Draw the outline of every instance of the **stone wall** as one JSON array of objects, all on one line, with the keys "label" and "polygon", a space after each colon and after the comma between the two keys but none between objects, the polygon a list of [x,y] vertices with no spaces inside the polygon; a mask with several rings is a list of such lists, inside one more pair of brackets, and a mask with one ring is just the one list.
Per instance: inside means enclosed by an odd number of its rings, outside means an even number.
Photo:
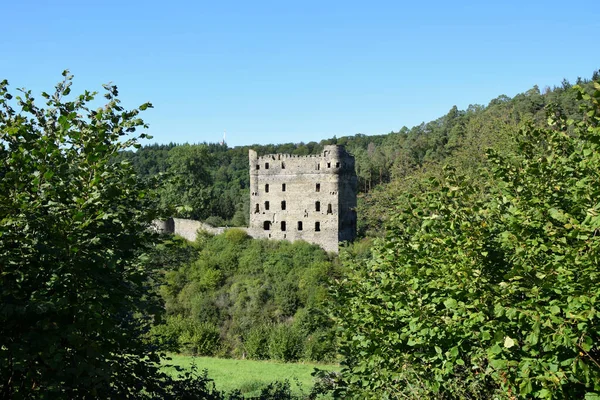
[{"label": "stone wall", "polygon": [[198,230],[203,230],[215,235],[223,233],[228,228],[222,227],[213,227],[199,221],[179,218],[170,218],[165,221],[154,221],[155,228],[160,232],[175,234],[181,236],[190,241],[195,241],[196,239]]}]

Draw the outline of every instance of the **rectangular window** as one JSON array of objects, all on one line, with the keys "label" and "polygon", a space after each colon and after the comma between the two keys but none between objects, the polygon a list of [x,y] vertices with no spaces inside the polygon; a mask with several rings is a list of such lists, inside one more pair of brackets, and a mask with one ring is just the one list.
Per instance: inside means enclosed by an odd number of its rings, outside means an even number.
[{"label": "rectangular window", "polygon": [[320,232],[320,222],[315,222],[315,230],[316,232]]},{"label": "rectangular window", "polygon": [[316,183],[316,192],[320,192],[321,185],[319,184],[321,183]]},{"label": "rectangular window", "polygon": [[302,221],[298,221],[297,225],[297,229],[298,231],[302,231],[303,229],[303,225]]},{"label": "rectangular window", "polygon": [[340,167],[340,163],[338,162],[336,162],[336,168],[339,168]]},{"label": "rectangular window", "polygon": [[269,221],[264,221],[263,226],[264,230],[266,231],[270,230],[271,224],[271,222]]},{"label": "rectangular window", "polygon": [[329,161],[327,164],[327,168],[331,168],[331,164]]},{"label": "rectangular window", "polygon": [[258,169],[259,171],[260,167],[257,163],[256,168],[257,171]]},{"label": "rectangular window", "polygon": [[286,210],[286,201],[281,201],[281,210]]},{"label": "rectangular window", "polygon": [[329,205],[328,203],[327,214],[332,214],[332,204],[330,203]]},{"label": "rectangular window", "polygon": [[281,231],[286,231],[286,223],[285,221],[281,221]]},{"label": "rectangular window", "polygon": [[264,206],[265,210],[269,210],[269,201],[265,201]]},{"label": "rectangular window", "polygon": [[284,182],[282,185],[282,192],[285,192],[286,190],[286,185]]},{"label": "rectangular window", "polygon": [[265,163],[265,169],[269,169],[269,163]]},{"label": "rectangular window", "polygon": [[265,187],[265,193],[268,193],[269,191],[269,184],[266,184]]},{"label": "rectangular window", "polygon": [[282,162],[281,167],[283,169],[285,169],[285,164],[286,163]]},{"label": "rectangular window", "polygon": [[316,202],[315,203],[315,211],[319,212],[320,210],[320,202],[318,201]]}]

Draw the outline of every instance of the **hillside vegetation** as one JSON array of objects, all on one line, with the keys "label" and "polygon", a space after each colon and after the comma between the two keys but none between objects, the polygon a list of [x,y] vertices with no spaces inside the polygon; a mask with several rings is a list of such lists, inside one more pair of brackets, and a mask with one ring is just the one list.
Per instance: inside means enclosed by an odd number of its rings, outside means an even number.
[{"label": "hillside vegetation", "polygon": [[252,240],[243,230],[230,229],[223,234],[215,236],[202,233],[193,245],[182,242],[171,252],[178,253],[187,252],[187,259],[178,267],[168,271],[161,289],[166,309],[166,323],[155,327],[155,333],[161,335],[161,339],[171,344],[174,351],[197,355],[213,355],[257,359],[324,361],[335,360],[336,352],[332,323],[326,315],[326,305],[330,283],[341,275],[339,263],[319,247],[305,242],[290,243],[285,241]]}]

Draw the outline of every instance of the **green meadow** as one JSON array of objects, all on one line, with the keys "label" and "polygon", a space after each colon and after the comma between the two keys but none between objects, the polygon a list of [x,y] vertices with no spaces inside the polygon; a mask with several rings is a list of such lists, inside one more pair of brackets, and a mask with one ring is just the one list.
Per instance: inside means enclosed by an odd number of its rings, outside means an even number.
[{"label": "green meadow", "polygon": [[[230,359],[226,359],[207,357],[198,357],[179,355],[170,355],[171,359],[163,363],[189,369],[194,363],[199,371],[206,369],[210,379],[214,380],[216,388],[221,391],[229,392],[238,388],[243,394],[250,395],[256,394],[266,385],[275,381],[283,381],[287,379],[290,383],[292,391],[297,394],[309,392],[314,383],[314,379],[311,375],[315,368],[323,370],[339,371],[340,366],[332,364],[298,363],[284,363],[272,361],[265,361]],[[165,367],[168,373],[176,374],[175,368]]]}]

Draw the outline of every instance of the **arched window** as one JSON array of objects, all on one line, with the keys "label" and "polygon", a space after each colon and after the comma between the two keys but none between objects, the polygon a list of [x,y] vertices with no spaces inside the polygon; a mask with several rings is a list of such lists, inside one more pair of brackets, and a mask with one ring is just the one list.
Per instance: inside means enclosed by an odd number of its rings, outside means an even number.
[{"label": "arched window", "polygon": [[329,203],[327,209],[327,214],[332,214],[332,205],[333,204]]},{"label": "arched window", "polygon": [[320,231],[320,222],[315,222],[315,231],[318,232]]},{"label": "arched window", "polygon": [[271,226],[271,222],[269,221],[264,221],[263,226],[264,230],[266,231],[270,230]]},{"label": "arched window", "polygon": [[269,210],[269,201],[265,201],[264,206],[265,210]]},{"label": "arched window", "polygon": [[321,202],[317,201],[315,203],[315,211],[319,212],[320,210],[320,203]]},{"label": "arched window", "polygon": [[284,200],[285,201],[281,201],[281,210],[286,210],[286,201]]},{"label": "arched window", "polygon": [[281,221],[281,231],[286,231],[286,223],[285,221]]},{"label": "arched window", "polygon": [[302,221],[298,221],[297,225],[297,229],[298,231],[302,231],[303,229],[303,225]]}]

